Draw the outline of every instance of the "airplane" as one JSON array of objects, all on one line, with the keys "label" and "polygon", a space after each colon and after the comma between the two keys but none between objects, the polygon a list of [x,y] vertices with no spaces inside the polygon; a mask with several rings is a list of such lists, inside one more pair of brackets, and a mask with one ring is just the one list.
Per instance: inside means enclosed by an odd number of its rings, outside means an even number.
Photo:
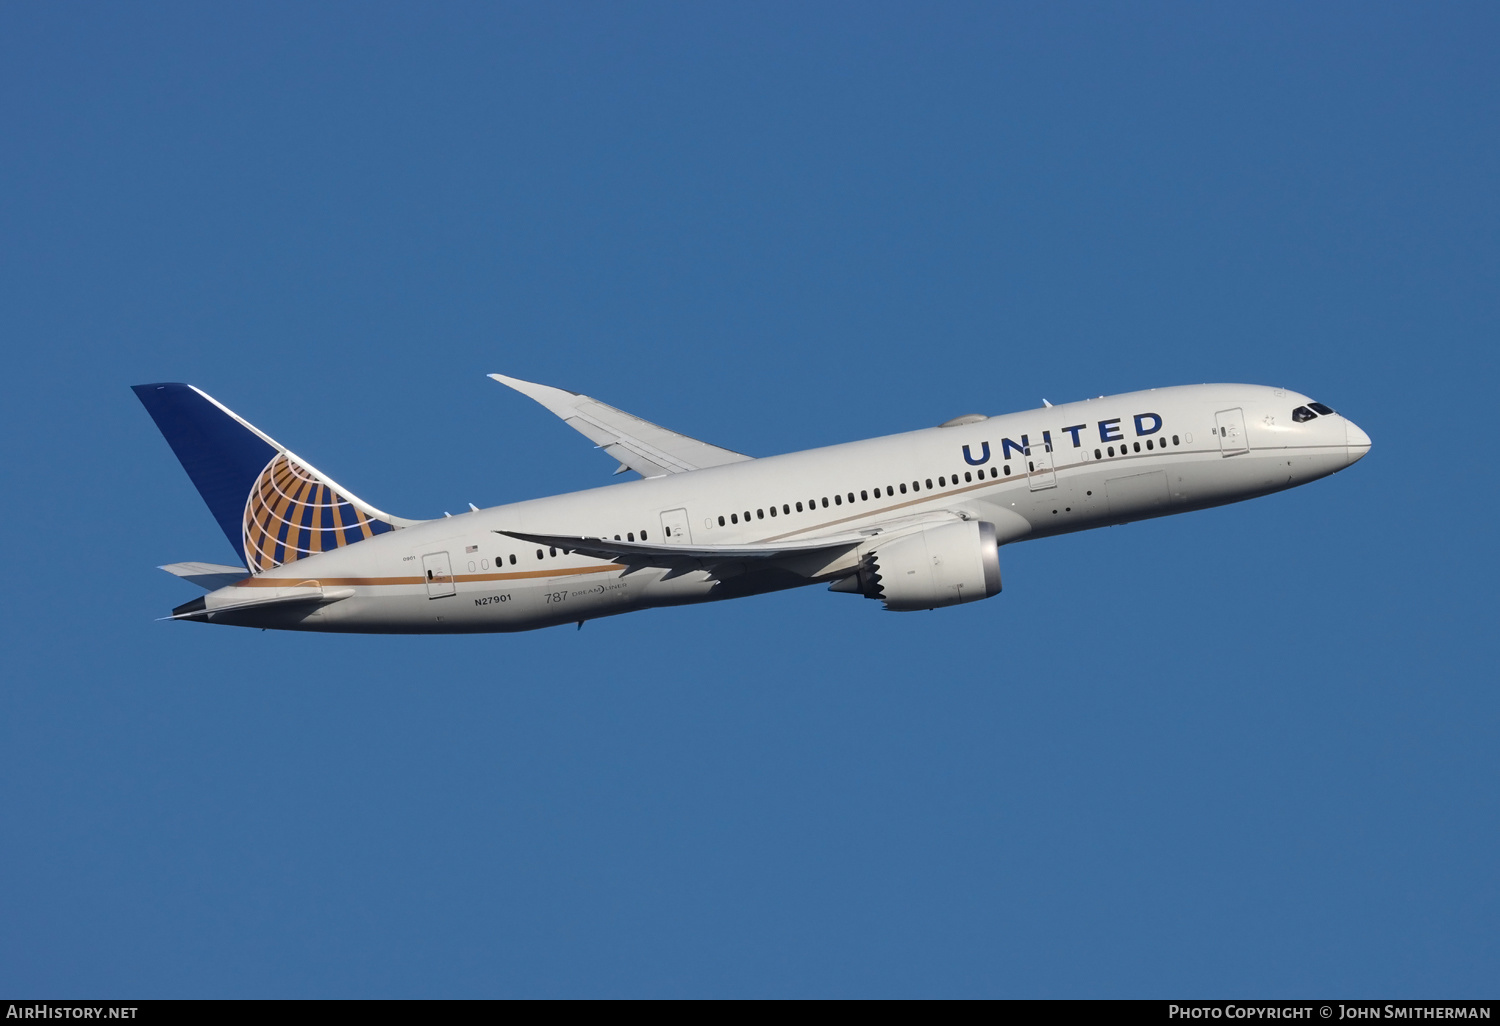
[{"label": "airplane", "polygon": [[1370,436],[1327,405],[1283,388],[1237,384],[1175,386],[1065,403],[999,416],[966,414],[934,427],[759,459],[681,435],[582,394],[493,373],[488,376],[543,405],[640,479],[426,520],[399,518],[370,505],[205,393],[182,382],[132,386],[243,562],[238,566],[186,561],[161,568],[207,592],[173,609],[169,619],[279,630],[366,633],[512,632],[574,623],[643,609],[742,597],[813,584],[880,601],[890,611],[929,610],[982,600],[1002,591],[998,548],[1007,544],[1218,506],[1288,489],[1338,472],[1369,453]]}]

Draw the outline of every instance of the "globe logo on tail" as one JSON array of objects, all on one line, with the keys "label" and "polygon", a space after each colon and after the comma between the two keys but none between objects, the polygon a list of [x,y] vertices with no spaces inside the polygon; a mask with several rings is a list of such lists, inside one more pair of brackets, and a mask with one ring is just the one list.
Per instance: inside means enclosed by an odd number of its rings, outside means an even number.
[{"label": "globe logo on tail", "polygon": [[321,552],[329,551],[394,529],[391,524],[367,515],[286,452],[278,452],[260,473],[250,491],[243,516],[243,547],[250,570],[257,573]]}]

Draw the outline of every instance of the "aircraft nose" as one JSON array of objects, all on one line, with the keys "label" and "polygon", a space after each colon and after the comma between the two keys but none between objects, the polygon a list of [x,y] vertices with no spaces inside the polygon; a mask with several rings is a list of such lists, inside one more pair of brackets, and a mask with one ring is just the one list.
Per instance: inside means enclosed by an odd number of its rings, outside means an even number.
[{"label": "aircraft nose", "polygon": [[1372,443],[1370,437],[1361,429],[1351,421],[1345,418],[1347,463],[1352,464],[1365,456],[1369,451]]}]

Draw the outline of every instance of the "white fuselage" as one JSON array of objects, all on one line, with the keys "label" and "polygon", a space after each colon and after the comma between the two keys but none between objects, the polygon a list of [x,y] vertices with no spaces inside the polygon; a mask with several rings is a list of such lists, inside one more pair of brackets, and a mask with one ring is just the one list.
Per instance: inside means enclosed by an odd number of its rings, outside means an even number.
[{"label": "white fuselage", "polygon": [[[266,571],[206,596],[206,608],[240,607],[212,616],[215,622],[321,631],[433,633],[519,631],[659,606],[740,596],[834,579],[850,567],[763,570],[739,575],[640,569],[521,541],[501,532],[638,540],[659,544],[734,545],[891,529],[953,514],[993,524],[1001,544],[1220,505],[1292,487],[1334,473],[1363,456],[1371,443],[1361,429],[1334,413],[1296,424],[1291,411],[1310,402],[1298,393],[1254,385],[1197,385],[1128,393],[526,501],[426,522]],[[314,609],[255,612],[248,602],[310,586],[347,596]]]}]

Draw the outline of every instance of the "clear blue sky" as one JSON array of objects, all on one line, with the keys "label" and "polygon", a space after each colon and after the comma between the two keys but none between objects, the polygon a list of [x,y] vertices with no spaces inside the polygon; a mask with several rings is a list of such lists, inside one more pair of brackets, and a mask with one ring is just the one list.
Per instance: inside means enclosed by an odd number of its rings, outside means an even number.
[{"label": "clear blue sky", "polygon": [[[1001,996],[1495,996],[1500,975],[1500,770],[1493,434],[1500,285],[1500,9],[1493,4],[50,4],[0,5],[0,329],[7,373],[0,538],[11,574],[0,619],[0,993],[31,996],[986,995]],[[323,637],[153,622],[196,592],[154,566],[231,557],[223,537],[127,386],[162,379],[198,384],[383,509],[414,518],[600,484],[613,465],[543,410],[482,377],[493,370],[580,390],[716,444],[763,455],[1139,387],[1210,381],[1285,384],[1346,412],[1375,438],[1372,456],[1334,479],[1233,507],[1003,549],[1004,594],[964,609],[905,615],[819,588],[520,635],[455,638]]]}]

